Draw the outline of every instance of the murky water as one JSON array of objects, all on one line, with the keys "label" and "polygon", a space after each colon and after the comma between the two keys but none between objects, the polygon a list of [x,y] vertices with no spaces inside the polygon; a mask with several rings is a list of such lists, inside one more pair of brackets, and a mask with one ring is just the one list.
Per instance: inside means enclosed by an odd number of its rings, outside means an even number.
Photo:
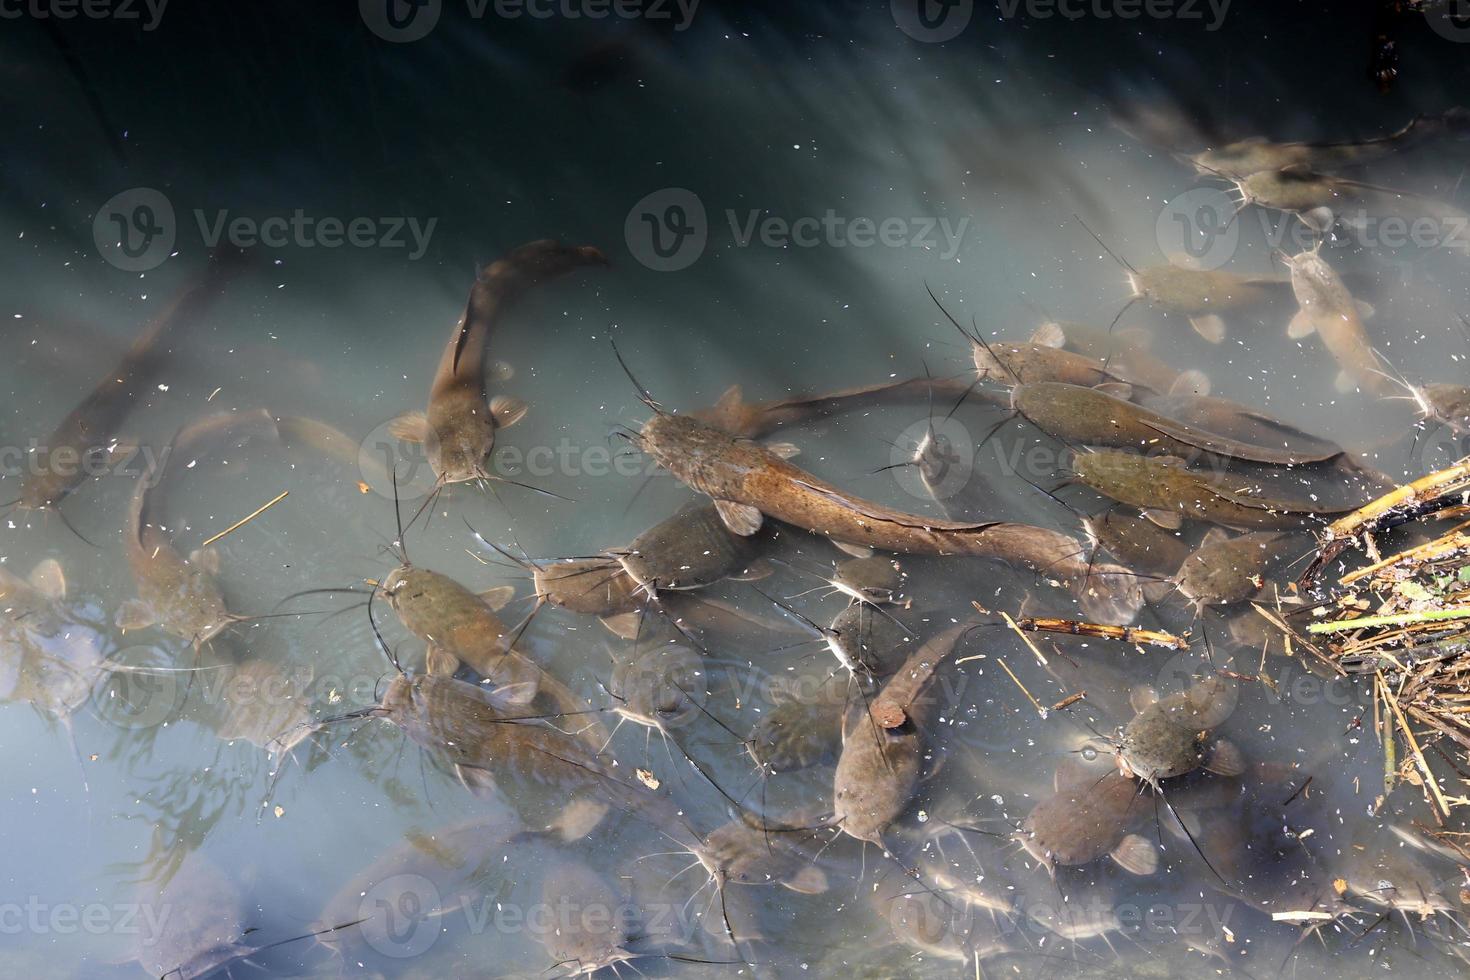
[{"label": "murky water", "polygon": [[[513,584],[512,625],[530,610],[531,583],[470,531],[520,557],[584,556],[621,546],[695,497],[613,434],[649,416],[613,351],[667,409],[705,408],[736,384],[748,402],[972,369],[970,348],[926,293],[981,336],[1021,342],[1048,319],[1106,328],[1130,296],[1124,268],[1174,258],[1254,276],[1283,276],[1272,249],[1301,250],[1294,218],[1252,207],[1227,224],[1227,187],[1112,124],[1147,108],[1235,138],[1342,139],[1380,135],[1464,97],[1467,51],[1446,24],[1406,23],[1400,84],[1383,95],[1363,76],[1373,17],[1326,4],[1286,12],[1198,6],[1197,16],[1072,18],[977,4],[956,37],[897,2],[803,11],[642,5],[640,17],[507,16],[438,4],[312,13],[284,3],[62,19],[44,7],[7,21],[0,233],[5,256],[0,499],[12,501],[47,434],[114,365],[144,324],[201,275],[214,242],[245,246],[248,264],[176,338],[117,430],[126,450],[51,511],[13,510],[5,519],[2,567],[21,579],[54,558],[67,582],[49,642],[87,668],[106,658],[138,670],[99,674],[66,723],[15,694],[0,715],[6,856],[0,891],[0,959],[14,976],[121,977],[173,969],[152,939],[193,912],[218,914],[199,930],[223,945],[259,946],[365,918],[361,927],[261,952],[230,975],[527,977],[573,971],[564,913],[608,912],[643,972],[662,975],[899,976],[1011,975],[1460,975],[1464,871],[1392,834],[1429,814],[1408,785],[1375,808],[1384,773],[1369,694],[1232,635],[1225,617],[1172,599],[1140,613],[1140,625],[1195,633],[1188,653],[980,628],[941,672],[917,797],[885,837],[897,857],[822,830],[800,888],[730,885],[720,897],[680,849],[676,822],[707,833],[743,809],[807,827],[832,813],[831,764],[761,778],[741,741],[782,702],[853,696],[838,662],[766,597],[825,625],[844,607],[816,576],[846,556],[818,537],[783,530],[766,578],[715,586],[720,602],[765,621],[708,633],[702,705],[657,732],[625,722],[598,757],[635,786],[639,769],[680,812],[675,824],[618,816],[571,844],[514,824],[514,808],[471,795],[449,768],[381,719],[313,732],[280,764],[270,740],[372,704],[395,674],[355,593],[288,595],[379,581],[396,565],[393,488],[375,466],[395,460],[405,521],[423,506],[433,473],[388,427],[424,404],[434,369],[479,266],[542,237],[601,248],[611,261],[534,288],[495,332],[489,354],[515,371],[492,388],[530,403],[524,420],[498,434],[493,483],[452,485],[405,534],[409,557],[478,591]],[[1159,858],[1153,875],[1131,876],[1108,858],[1051,875],[1009,837],[1060,778],[1100,779],[1139,688],[1180,691],[1210,658],[1276,684],[1233,683],[1216,735],[1241,750],[1244,776],[1188,776],[1148,803],[1132,833]],[[1451,436],[1412,433],[1413,405],[1333,389],[1338,368],[1319,341],[1288,339],[1290,290],[1205,342],[1184,319],[1133,305],[1116,327],[1171,365],[1205,371],[1214,392],[1341,444],[1390,476],[1417,475],[1467,453]],[[1399,242],[1382,222],[1326,250],[1356,296],[1372,304],[1371,341],[1407,380],[1461,381],[1470,231],[1442,220],[1428,242]],[[114,616],[138,592],[124,552],[132,493],[149,460],[167,460],[163,525],[182,555],[289,490],[288,496],[217,543],[227,607],[245,617],[304,611],[235,625],[202,650],[156,628],[118,630]],[[979,515],[1078,531],[1076,515],[1029,487],[1061,482],[1065,448],[1012,421],[972,398],[943,427],[962,457],[950,500],[978,500]],[[782,428],[802,467],[853,493],[912,513],[942,513],[906,460],[929,415],[920,399]],[[904,558],[911,608],[893,613],[922,637],[987,610],[1082,618],[1068,592],[991,562]],[[597,709],[633,647],[587,615],[541,609],[517,647]],[[286,452],[258,440],[211,453],[168,453],[178,428],[209,414],[257,410],[321,420],[348,435],[348,453]],[[1469,142],[1439,140],[1355,174],[1460,206]],[[426,655],[379,598],[374,607],[388,648],[415,671]],[[1089,514],[1101,499],[1077,487],[1057,494]],[[3,636],[6,658],[22,650],[25,619]],[[961,940],[900,941],[905,925]],[[1322,925],[1347,890],[1355,913]],[[517,805],[547,791],[512,786]],[[1295,537],[1282,565],[1312,549]],[[1080,705],[1038,713],[1077,691]]]}]

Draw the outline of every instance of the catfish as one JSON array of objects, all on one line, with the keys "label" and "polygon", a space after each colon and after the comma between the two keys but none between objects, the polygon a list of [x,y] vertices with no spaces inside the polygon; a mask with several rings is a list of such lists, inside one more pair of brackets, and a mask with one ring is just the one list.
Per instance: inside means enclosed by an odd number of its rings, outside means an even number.
[{"label": "catfish", "polygon": [[96,681],[108,670],[107,640],[100,630],[71,615],[63,605],[67,586],[61,566],[54,558],[40,562],[24,580],[0,566],[0,700],[28,702],[43,712],[64,721],[88,700]]},{"label": "catfish", "polygon": [[467,909],[484,894],[483,878],[510,850],[512,841],[525,830],[514,810],[505,802],[489,800],[482,802],[489,812],[433,831],[411,831],[356,873],[326,901],[318,917],[318,924],[353,922],[350,928],[337,930],[318,942],[348,958],[365,944],[383,953],[409,953],[419,927],[437,937],[440,919],[457,910]]},{"label": "catfish", "polygon": [[1123,508],[1113,507],[1102,514],[1085,519],[1086,529],[1097,543],[1125,566],[1147,575],[1168,576],[1176,573],[1191,552],[1190,545],[1175,532],[1168,531],[1152,521],[1129,514]]},{"label": "catfish", "polygon": [[829,889],[828,875],[815,863],[825,844],[819,832],[802,825],[806,821],[789,818],[757,823],[743,813],[705,836],[703,846],[704,859],[708,869],[719,874],[729,884],[752,886],[775,884],[800,894],[816,894]]},{"label": "catfish", "polygon": [[1181,595],[1195,603],[1197,609],[1215,605],[1229,605],[1247,600],[1264,587],[1264,575],[1274,561],[1279,559],[1282,545],[1289,537],[1281,532],[1254,532],[1233,537],[1215,527],[1180,566],[1175,577],[1175,582]]},{"label": "catfish", "polygon": [[[871,891],[871,902],[878,915],[888,924],[895,940],[918,952],[938,959],[973,965],[975,974],[984,976],[980,962],[1019,950],[1004,928],[992,916],[980,916],[981,909],[967,902],[957,904],[915,885],[909,876],[891,875]],[[935,874],[937,883],[942,874]]]},{"label": "catfish", "polygon": [[1393,379],[1384,373],[1380,358],[1368,339],[1357,304],[1340,278],[1321,255],[1319,248],[1290,256],[1280,253],[1290,270],[1293,289],[1300,307],[1287,328],[1288,336],[1296,340],[1317,333],[1340,368],[1335,384],[1336,391],[1343,392],[1359,387],[1373,395],[1390,396],[1394,389]]},{"label": "catfish", "polygon": [[[1117,763],[1120,773],[1157,789],[1162,780],[1184,775],[1200,768],[1220,775],[1235,776],[1245,771],[1245,763],[1239,749],[1225,739],[1211,738],[1211,732],[1233,712],[1235,700],[1228,692],[1229,680],[1213,674],[1187,689],[1144,704],[1124,728],[1117,749]],[[1144,693],[1139,700],[1148,701]]]},{"label": "catfish", "polygon": [[1448,133],[1463,133],[1466,122],[1466,111],[1459,106],[1440,114],[1416,116],[1401,128],[1387,135],[1370,139],[1329,142],[1272,142],[1260,137],[1252,137],[1201,151],[1185,157],[1200,173],[1235,178],[1244,178],[1256,173],[1294,169],[1322,172],[1331,172],[1360,167]]},{"label": "catfish", "polygon": [[1166,528],[1177,528],[1186,518],[1242,529],[1298,529],[1318,515],[1347,513],[1355,508],[1349,505],[1326,505],[1306,499],[1263,495],[1259,483],[1243,476],[1236,477],[1192,471],[1178,457],[1142,455],[1114,450],[1096,450],[1076,455],[1071,463],[1076,481],[1120,503],[1141,508],[1147,518]]},{"label": "catfish", "polygon": [[487,466],[498,431],[519,422],[528,408],[523,401],[503,394],[487,400],[485,381],[487,351],[492,335],[510,309],[530,289],[583,267],[609,264],[601,251],[591,246],[569,247],[548,238],[520,246],[482,269],[470,291],[466,309],[452,331],[431,385],[427,413],[411,412],[396,419],[389,432],[401,440],[422,444],[439,489],[447,484],[496,479]]},{"label": "catfish", "polygon": [[1104,363],[1109,371],[1125,382],[1134,385],[1141,395],[1209,395],[1211,388],[1209,376],[1197,369],[1178,370],[1146,350],[1150,341],[1149,332],[1142,328],[1124,328],[1108,331],[1073,322],[1050,321],[1039,326],[1030,339],[1032,343],[1064,346]]},{"label": "catfish", "polygon": [[865,704],[853,704],[844,718],[842,748],[834,775],[833,823],[849,836],[885,847],[882,834],[910,807],[927,762],[925,730],[933,723],[938,703],[928,690],[937,667],[951,656],[960,638],[973,627],[962,625],[949,628],[913,652],[904,666],[885,684],[871,708]]},{"label": "catfish", "polygon": [[1248,406],[1215,396],[1176,393],[1164,395],[1145,395],[1138,399],[1143,406],[1188,427],[1200,429],[1246,444],[1280,446],[1289,451],[1324,460],[1335,460],[1343,455],[1342,447],[1327,439],[1305,431]]},{"label": "catfish", "polygon": [[614,711],[623,719],[668,736],[671,729],[686,724],[703,711],[708,692],[703,657],[687,646],[672,644],[660,644],[640,651],[635,648],[631,655],[620,660],[614,667],[606,692],[616,700]]},{"label": "catfish", "polygon": [[[218,249],[211,253],[206,270],[198,280],[188,286],[142,329],[117,363],[42,443],[44,458],[36,460],[22,479],[20,498],[15,505],[21,509],[54,508],[86,479],[86,468],[78,462],[118,452],[117,430],[155,383],[170,347],[188,330],[197,326],[245,265],[242,252],[232,249]],[[58,455],[70,458],[72,465],[51,465],[50,458]]]},{"label": "catfish", "polygon": [[339,922],[307,934],[264,944],[247,941],[255,930],[245,926],[245,907],[237,887],[215,863],[197,851],[189,852],[161,888],[147,882],[140,886],[134,908],[141,911],[133,959],[153,977],[198,980],[229,972],[233,965],[245,962],[267,950],[322,935],[356,924],[356,921]]},{"label": "catfish", "polygon": [[1085,772],[1073,772],[1064,767],[1057,769],[1054,793],[1036,805],[1025,819],[1017,836],[1026,851],[1051,872],[1058,866],[1085,865],[1109,856],[1128,873],[1144,876],[1152,874],[1158,867],[1158,850],[1135,830],[1152,811],[1150,800],[1140,793],[1138,783],[1115,771],[1096,778]]},{"label": "catfish", "polygon": [[1066,444],[1137,449],[1189,457],[1202,452],[1216,457],[1285,466],[1332,461],[1342,454],[1341,448],[1297,449],[1247,443],[1178,422],[1141,405],[1135,404],[1101,390],[1049,382],[1018,386],[1011,392],[1014,409],[1040,430]]},{"label": "catfish", "polygon": [[1034,334],[1030,341],[1019,343],[999,341],[987,342],[977,330],[966,330],[943,306],[931,290],[930,296],[948,320],[970,342],[977,380],[994,382],[1007,387],[1045,381],[1052,381],[1089,387],[1100,385],[1126,385],[1122,378],[1110,372],[1105,364],[1097,360],[1063,348],[1056,333]]},{"label": "catfish", "polygon": [[703,588],[725,579],[756,580],[769,573],[769,566],[759,560],[761,551],[769,544],[770,535],[738,535],[729,530],[712,504],[702,502],[687,505],[672,516],[637,536],[626,548],[610,550],[607,554],[616,560],[644,594],[654,597],[660,589],[689,590]]},{"label": "catfish", "polygon": [[757,765],[772,773],[787,773],[835,762],[841,748],[842,719],[848,696],[842,680],[828,677],[812,697],[777,689],[746,741],[747,750]]},{"label": "catfish", "polygon": [[[560,681],[513,647],[521,632],[510,628],[496,615],[515,592],[511,586],[502,586],[476,594],[446,575],[410,564],[405,557],[404,563],[389,573],[378,586],[405,629],[426,643],[425,664],[431,674],[451,676],[464,664],[491,684],[508,689],[525,704],[538,704],[547,711],[575,717],[587,707]],[[589,744],[602,744],[607,734],[595,717],[586,721],[581,733]]]},{"label": "catfish", "polygon": [[1313,231],[1323,234],[1339,221],[1351,227],[1386,218],[1400,218],[1408,225],[1422,218],[1437,223],[1440,228],[1450,230],[1441,244],[1463,248],[1467,245],[1461,236],[1470,221],[1470,214],[1443,202],[1413,193],[1315,172],[1301,167],[1291,167],[1279,170],[1257,172],[1233,181],[1241,199],[1239,207],[1253,205],[1294,214]]},{"label": "catfish", "polygon": [[551,970],[559,970],[558,976],[588,976],[636,959],[643,955],[629,950],[635,939],[629,898],[610,886],[605,878],[584,862],[568,854],[557,854],[543,873],[540,907],[552,913],[553,928],[533,930],[552,960]]},{"label": "catfish", "polygon": [[1128,265],[1128,283],[1132,295],[1115,317],[1115,321],[1134,303],[1141,302],[1163,314],[1183,316],[1203,339],[1218,344],[1226,337],[1226,327],[1222,314],[1239,314],[1259,310],[1285,296],[1287,284],[1279,279],[1243,276],[1221,269],[1205,270],[1166,263],[1137,270]]},{"label": "catfish", "polygon": [[[554,801],[569,804],[538,822],[567,840],[582,838],[599,824],[613,804],[635,815],[643,814],[668,831],[662,800],[643,788],[627,782],[601,762],[585,742],[553,725],[554,718],[529,709],[514,692],[488,691],[479,686],[441,675],[401,673],[393,678],[379,703],[317,725],[377,717],[395,726],[428,755],[446,765],[468,791],[477,796],[496,798],[502,783],[549,789]],[[517,805],[531,806],[522,796],[517,798]]]},{"label": "catfish", "polygon": [[1024,567],[1066,582],[1076,590],[1088,590],[1089,567],[1080,558],[1081,544],[1066,534],[1025,524],[948,521],[905,513],[850,495],[795,466],[754,442],[739,439],[690,417],[665,413],[660,407],[635,437],[638,446],[688,487],[713,498],[721,519],[733,533],[748,536],[757,533],[768,516],[828,537],[845,548],[878,548],[896,553],[974,556]]},{"label": "catfish", "polygon": [[989,392],[973,392],[969,380],[925,377],[904,380],[753,404],[744,401],[742,387],[732,385],[713,406],[694,410],[688,414],[733,436],[750,439],[760,439],[785,426],[826,418],[834,415],[889,405],[922,404],[932,399],[953,400],[972,397],[1003,408],[1003,400]]},{"label": "catfish", "polygon": [[231,626],[254,618],[230,612],[217,579],[220,568],[219,552],[214,549],[197,549],[184,558],[175,548],[162,517],[159,495],[175,456],[189,456],[205,444],[253,438],[274,442],[279,436],[274,420],[264,411],[210,416],[180,428],[161,460],[152,462],[135,483],[125,540],[125,551],[139,597],[125,601],[117,612],[116,623],[122,630],[136,630],[154,625],[191,643],[196,651]]}]

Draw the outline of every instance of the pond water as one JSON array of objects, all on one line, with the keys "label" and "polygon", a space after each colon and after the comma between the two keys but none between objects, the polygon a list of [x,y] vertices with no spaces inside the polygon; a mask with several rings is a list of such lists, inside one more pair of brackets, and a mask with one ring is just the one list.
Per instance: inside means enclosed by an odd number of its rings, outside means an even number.
[{"label": "pond water", "polygon": [[[1385,791],[1371,692],[1282,653],[1247,604],[1202,611],[1165,588],[1128,621],[1191,636],[1186,650],[1009,630],[998,613],[1088,620],[1098,611],[1044,574],[974,557],[904,556],[906,607],[885,606],[866,621],[903,630],[899,658],[955,623],[977,623],[933,681],[934,710],[915,713],[923,773],[878,848],[833,827],[833,757],[796,772],[761,771],[746,739],[784,704],[824,709],[828,742],[860,687],[806,622],[831,623],[848,601],[824,582],[848,555],[811,530],[769,521],[757,569],[703,590],[673,631],[655,609],[630,640],[554,603],[539,608],[515,643],[586,714],[536,712],[529,763],[486,751],[500,796],[445,759],[466,748],[371,717],[310,728],[377,703],[399,672],[425,670],[426,631],[406,630],[379,587],[404,555],[476,592],[512,586],[506,633],[534,608],[525,562],[619,549],[699,496],[625,438],[653,414],[617,357],[664,411],[706,409],[737,384],[748,404],[933,375],[941,391],[813,414],[758,435],[800,450],[791,463],[851,494],[923,518],[1022,521],[1076,536],[1105,498],[1067,482],[1072,447],[1006,415],[1005,377],[956,402],[974,374],[972,335],[1018,344],[1058,320],[1069,347],[1094,352],[1112,323],[1120,376],[1146,355],[1209,378],[1210,392],[1345,448],[1359,472],[1295,466],[1276,475],[1289,489],[1349,507],[1371,497],[1363,470],[1403,481],[1470,454],[1450,430],[1421,431],[1398,383],[1461,382],[1470,350],[1470,230],[1459,224],[1469,148],[1453,111],[1470,81],[1463,28],[1438,9],[1399,23],[1400,74],[1386,93],[1365,77],[1375,13],[1336,5],[1104,4],[473,4],[366,0],[328,11],[275,2],[209,7],[31,4],[6,13],[0,206],[6,324],[0,339],[0,501],[67,465],[52,430],[104,379],[126,395],[82,419],[82,444],[106,446],[56,508],[9,510],[4,519],[0,819],[8,847],[0,893],[0,960],[12,976],[235,976],[536,977],[586,970],[565,915],[638,958],[616,968],[666,976],[1462,975],[1467,951],[1461,863],[1411,844],[1430,811],[1414,785]],[[1344,174],[1414,194],[1358,224],[1340,194],[1322,255],[1371,314],[1361,321],[1378,360],[1339,389],[1336,350],[1286,331],[1298,307],[1281,260],[1321,241],[1297,216],[1253,205],[1183,155],[1236,139],[1361,141],[1422,118],[1446,121],[1442,132]],[[481,267],[546,238],[599,249],[607,261],[545,278],[495,320],[486,365],[502,417],[486,480],[434,489],[431,463],[395,421],[426,406],[436,367]],[[1114,775],[1118,733],[1153,692],[1176,695],[1224,666],[1228,682],[1210,705],[1210,752],[1238,751],[1244,772],[1174,776],[1112,813],[1063,821],[1063,841],[1108,837],[1095,860],[1049,870],[1019,843],[1028,815],[1062,786],[1075,816]],[[162,542],[183,557],[224,533],[187,567],[212,572],[235,622],[203,645],[129,615]],[[1129,301],[1129,272],[1165,262],[1270,279],[1261,302],[1207,319]],[[682,842],[741,818],[756,826],[756,854],[796,853],[779,882],[713,888]],[[578,794],[512,777],[569,763],[555,752],[587,753],[591,791],[651,799],[566,840],[541,826]],[[692,628],[704,649],[665,695],[696,698],[659,732],[614,714],[628,683],[667,680],[667,662]],[[934,426],[957,454],[938,501],[908,459]],[[1301,532],[1271,540],[1264,604],[1314,549]],[[186,296],[150,355],[121,370],[130,343]],[[1155,870],[1133,875],[1107,855],[1117,844]],[[136,546],[140,482],[152,535]],[[559,743],[591,722],[617,731]],[[36,664],[63,664],[37,694]],[[1445,793],[1464,796],[1461,778],[1446,764]],[[211,272],[210,252],[244,259]]]}]

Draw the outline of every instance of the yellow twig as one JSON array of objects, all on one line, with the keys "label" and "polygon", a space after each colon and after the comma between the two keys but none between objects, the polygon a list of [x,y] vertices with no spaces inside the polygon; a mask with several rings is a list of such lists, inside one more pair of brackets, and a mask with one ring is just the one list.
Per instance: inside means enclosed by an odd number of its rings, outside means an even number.
[{"label": "yellow twig", "polygon": [[206,540],[200,547],[205,548],[243,526],[288,496],[289,491],[282,491],[279,495],[244,518],[229,527]]}]

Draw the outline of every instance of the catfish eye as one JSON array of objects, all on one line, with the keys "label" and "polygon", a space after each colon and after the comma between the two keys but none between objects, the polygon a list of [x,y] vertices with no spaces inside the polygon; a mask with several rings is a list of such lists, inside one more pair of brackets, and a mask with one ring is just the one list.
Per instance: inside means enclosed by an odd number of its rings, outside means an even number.
[{"label": "catfish eye", "polygon": [[1099,754],[1097,750],[1093,745],[1089,743],[1083,747],[1080,754],[1085,761],[1090,762],[1094,761],[1098,758]]}]

